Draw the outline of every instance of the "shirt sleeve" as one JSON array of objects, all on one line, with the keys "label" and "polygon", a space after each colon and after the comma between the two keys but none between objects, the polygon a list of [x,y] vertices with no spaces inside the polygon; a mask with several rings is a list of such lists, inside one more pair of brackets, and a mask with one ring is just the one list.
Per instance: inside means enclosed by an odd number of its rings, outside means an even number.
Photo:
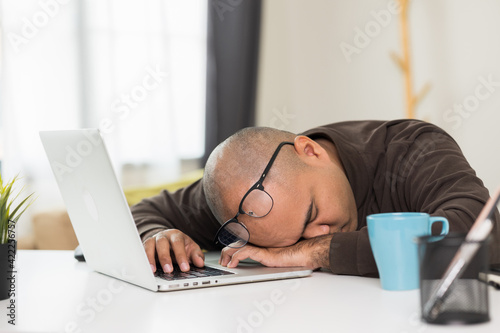
[{"label": "shirt sleeve", "polygon": [[331,273],[340,274],[366,276],[370,276],[374,277],[378,276],[378,271],[371,249],[368,237],[367,227],[366,226],[357,231],[340,233],[335,233],[331,240],[329,256]]},{"label": "shirt sleeve", "polygon": [[145,199],[130,208],[141,238],[143,241],[159,231],[169,229],[178,229],[189,236],[202,248],[208,250],[218,249],[213,242],[213,238],[220,225],[211,212],[206,201],[203,190],[202,181],[199,180],[194,183],[173,193],[164,190],[158,195]]},{"label": "shirt sleeve", "polygon": [[[422,161],[410,170],[411,180],[404,185],[398,194],[407,196],[410,209],[426,212],[434,216],[442,216],[448,219],[450,227],[450,233],[467,233],[485,205],[490,196],[482,181],[478,177],[463,155],[456,142],[445,134],[433,133],[431,138],[427,138],[427,142],[433,142],[429,147],[418,147],[419,155]],[[500,215],[496,209],[493,220],[494,226],[491,233],[490,252],[490,263],[500,263]]]},{"label": "shirt sleeve", "polygon": [[[442,216],[448,219],[450,227],[450,233],[465,233],[470,229],[489,197],[488,191],[469,164],[454,140],[446,134],[441,132],[430,132],[419,136],[414,142],[403,149],[401,145],[397,151],[390,153],[400,157],[394,160],[388,159],[390,164],[387,168],[394,176],[391,182],[378,183],[379,188],[385,187],[383,195],[379,195],[379,201],[374,204],[375,208],[366,214],[392,211],[425,212],[435,216]],[[370,246],[366,224],[366,216],[362,216],[364,223],[359,226],[357,231],[335,234],[332,239],[330,250],[330,265],[333,273],[372,276],[378,275],[376,264]],[[490,263],[500,263],[500,242],[499,215],[497,210],[494,217],[494,225],[490,245]]]}]

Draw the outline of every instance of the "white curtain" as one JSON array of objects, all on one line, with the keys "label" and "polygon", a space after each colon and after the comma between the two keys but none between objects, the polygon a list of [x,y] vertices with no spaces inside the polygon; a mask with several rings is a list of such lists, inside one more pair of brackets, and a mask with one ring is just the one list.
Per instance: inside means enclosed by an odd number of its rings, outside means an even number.
[{"label": "white curtain", "polygon": [[2,39],[0,53],[2,57],[0,77],[0,157],[4,177],[9,178],[19,173],[28,186],[28,190],[36,191],[38,198],[31,212],[63,205],[38,136],[39,130],[96,127],[101,129],[116,169],[124,186],[159,184],[179,177],[181,158],[197,158],[203,154],[205,101],[206,28],[207,0],[189,1],[157,0],[0,0]]}]

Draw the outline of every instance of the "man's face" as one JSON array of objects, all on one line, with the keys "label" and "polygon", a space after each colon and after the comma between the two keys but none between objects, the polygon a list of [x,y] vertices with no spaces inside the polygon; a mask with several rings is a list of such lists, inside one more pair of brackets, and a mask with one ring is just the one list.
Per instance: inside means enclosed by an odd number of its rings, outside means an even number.
[{"label": "man's face", "polygon": [[[265,247],[283,247],[293,245],[302,238],[306,239],[337,232],[354,231],[357,226],[357,211],[356,206],[350,185],[341,167],[333,163],[325,163],[325,164],[299,172],[293,172],[289,180],[290,184],[286,188],[274,182],[265,180],[263,184],[266,190],[272,197],[275,205],[267,216],[260,218],[251,217],[246,215],[240,215],[237,219],[246,226],[250,233],[250,238],[249,242],[255,245]],[[239,202],[234,195],[229,207],[238,207]],[[245,193],[249,188],[240,187],[237,192]]]}]

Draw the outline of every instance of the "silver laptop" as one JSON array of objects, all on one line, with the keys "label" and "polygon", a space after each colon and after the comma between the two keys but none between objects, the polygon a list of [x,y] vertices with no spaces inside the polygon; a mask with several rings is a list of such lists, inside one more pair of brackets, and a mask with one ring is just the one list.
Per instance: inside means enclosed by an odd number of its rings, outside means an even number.
[{"label": "silver laptop", "polygon": [[191,265],[193,270],[187,274],[179,272],[160,276],[153,274],[148,261],[134,221],[124,195],[113,168],[103,140],[97,129],[83,129],[81,130],[51,131],[40,131],[40,136],[86,261],[93,270],[153,291],[168,291],[206,287],[308,276],[313,271],[303,268],[269,268],[256,263],[244,263],[235,270],[217,265],[218,256],[211,255],[207,256],[205,269],[200,270]]}]

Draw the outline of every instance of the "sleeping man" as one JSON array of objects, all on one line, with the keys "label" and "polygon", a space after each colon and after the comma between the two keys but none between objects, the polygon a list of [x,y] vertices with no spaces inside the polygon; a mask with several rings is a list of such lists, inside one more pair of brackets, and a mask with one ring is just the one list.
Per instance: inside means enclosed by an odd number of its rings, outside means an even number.
[{"label": "sleeping man", "polygon": [[[236,267],[241,260],[250,258],[268,266],[305,266],[313,269],[325,268],[336,274],[377,275],[377,269],[370,247],[366,224],[367,215],[385,212],[422,212],[448,218],[451,232],[467,232],[489,197],[488,191],[469,164],[455,141],[443,130],[431,124],[415,120],[397,120],[393,121],[357,121],[337,123],[311,129],[299,135],[277,129],[253,127],[241,130],[221,143],[211,154],[206,164],[203,179],[173,193],[165,191],[154,197],[145,199],[131,209],[153,272],[157,259],[165,272],[171,272],[175,261],[185,272],[193,265],[201,267],[205,264],[202,249],[213,250],[222,248],[220,262],[223,266]],[[500,217],[496,211],[489,259],[493,263],[500,263]]]}]

